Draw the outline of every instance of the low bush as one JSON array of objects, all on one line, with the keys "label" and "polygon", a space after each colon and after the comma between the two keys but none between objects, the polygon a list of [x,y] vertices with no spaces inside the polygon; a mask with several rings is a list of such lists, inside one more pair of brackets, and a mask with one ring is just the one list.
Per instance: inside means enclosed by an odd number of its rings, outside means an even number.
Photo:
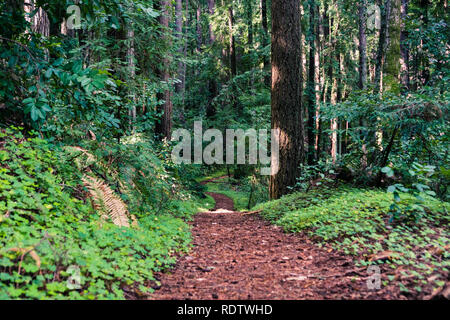
[{"label": "low bush", "polygon": [[[155,177],[167,175],[156,158],[146,162],[147,166],[140,177],[128,181],[124,178],[125,185],[121,188],[117,179],[114,184],[109,179],[115,170],[111,162],[107,168],[98,161],[89,165],[91,173],[76,168],[87,164],[75,163],[80,156],[66,148],[58,148],[32,134],[26,137],[13,127],[0,132],[0,299],[22,298],[27,299],[124,299],[124,286],[131,286],[135,294],[144,294],[152,291],[145,284],[154,279],[153,274],[175,263],[174,253],[186,251],[189,247],[190,237],[189,226],[183,221],[197,211],[196,200],[185,191],[173,192],[181,197],[171,195],[165,185],[151,185],[152,176],[148,170],[154,170]],[[137,220],[129,227],[119,227],[114,224],[98,210],[94,210],[82,181],[82,175],[96,173],[97,179],[103,179],[127,206],[130,216],[135,215]],[[159,196],[162,192],[165,196],[154,201],[145,198],[152,191]],[[157,203],[164,199],[164,205],[159,208]],[[131,191],[128,195],[121,193],[125,190]],[[127,171],[125,167],[119,178]],[[149,160],[136,158],[135,161]]]},{"label": "low bush", "polygon": [[[430,276],[435,275],[431,282],[434,287],[442,286],[448,274],[449,260],[450,235],[447,227],[450,221],[450,204],[423,195],[423,206],[426,213],[418,221],[412,205],[418,200],[413,194],[400,193],[401,201],[397,202],[394,210],[401,210],[404,217],[410,215],[412,219],[392,220],[392,199],[386,191],[378,189],[360,189],[342,185],[334,190],[325,186],[308,191],[308,193],[296,192],[277,200],[258,205],[255,209],[262,210],[261,216],[291,232],[303,232],[318,242],[319,246],[329,243],[336,249],[355,256],[356,263],[363,266],[379,263],[384,263],[392,268],[392,273],[388,275],[388,280],[394,280],[396,271],[401,271],[400,277],[407,278],[412,286],[406,287],[402,282],[398,282],[401,291],[413,290],[420,292]],[[381,259],[376,258],[378,254],[386,255]]]}]

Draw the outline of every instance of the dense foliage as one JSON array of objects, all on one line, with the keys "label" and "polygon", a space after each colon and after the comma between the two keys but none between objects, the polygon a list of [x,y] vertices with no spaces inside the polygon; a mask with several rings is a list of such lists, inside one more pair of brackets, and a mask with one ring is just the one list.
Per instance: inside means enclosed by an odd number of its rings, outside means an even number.
[{"label": "dense foliage", "polygon": [[[135,226],[129,228],[116,226],[101,216],[99,211],[94,210],[84,194],[80,171],[73,170],[75,160],[72,154],[60,148],[56,149],[43,140],[32,135],[26,137],[11,128],[0,132],[0,153],[2,161],[0,176],[0,206],[2,213],[0,217],[0,239],[1,245],[0,256],[1,298],[74,298],[79,299],[124,298],[123,285],[133,286],[137,283],[142,285],[136,290],[145,294],[149,289],[144,284],[153,279],[153,273],[166,267],[174,262],[173,252],[187,250],[189,246],[189,230],[182,218],[188,218],[198,210],[196,204],[180,197],[180,193],[171,195],[170,176],[160,168],[140,168],[135,164],[143,159],[135,159],[129,164],[149,175],[145,179],[134,177],[136,186],[131,190],[132,182],[124,181],[130,191],[122,196],[129,205],[129,210],[138,217]],[[67,284],[74,270],[78,270],[79,290],[72,290]],[[98,176],[107,175],[98,165]],[[152,156],[151,150],[147,149],[144,155]],[[158,164],[158,159],[154,156],[153,163]],[[132,154],[132,148],[128,148],[128,155]],[[154,180],[160,181],[155,185]]]},{"label": "dense foliage", "polygon": [[[450,235],[446,227],[450,221],[449,204],[427,198],[425,207],[426,215],[419,221],[415,220],[415,211],[410,209],[416,198],[407,194],[401,194],[402,201],[398,204],[406,217],[401,221],[391,221],[391,200],[383,190],[353,188],[344,185],[337,187],[323,186],[308,192],[297,192],[279,199],[259,205],[255,209],[262,210],[262,216],[289,231],[294,232],[305,232],[322,245],[331,243],[333,248],[355,256],[358,265],[365,266],[373,264],[386,266],[386,272],[382,272],[384,283],[396,280],[395,284],[406,294],[415,294],[412,296],[431,294],[433,289],[442,287],[445,283],[449,268],[448,259],[448,249],[450,245]],[[423,286],[428,286],[427,292],[422,292]],[[432,276],[432,281],[428,280]]]},{"label": "dense foliage", "polygon": [[[370,264],[366,258],[384,250],[396,252],[389,263],[413,266],[414,280],[423,281],[423,274],[439,272],[439,281],[448,274],[449,128],[449,19],[447,1],[441,0],[240,0],[28,0],[3,0],[0,9],[0,298],[124,298],[148,293],[154,272],[164,269],[175,261],[175,253],[188,251],[190,238],[187,222],[199,208],[210,209],[215,205],[205,191],[224,194],[234,201],[235,211],[260,210],[263,217],[293,232],[301,231],[344,252],[364,257],[359,264]],[[269,177],[260,175],[260,164],[175,165],[171,159],[173,129],[182,128],[192,131],[194,122],[201,120],[205,129],[268,129],[281,125],[289,130],[280,154],[293,163],[281,173]],[[278,75],[280,48],[285,61],[293,61],[293,69]],[[284,27],[294,21],[296,28],[290,34],[274,34],[272,26]],[[66,284],[77,272],[81,281],[76,289]],[[271,10],[289,5],[293,10],[285,14]],[[229,177],[203,185],[199,182],[225,175]],[[276,84],[283,76],[293,88]],[[430,250],[441,250],[445,254],[430,255]]]}]

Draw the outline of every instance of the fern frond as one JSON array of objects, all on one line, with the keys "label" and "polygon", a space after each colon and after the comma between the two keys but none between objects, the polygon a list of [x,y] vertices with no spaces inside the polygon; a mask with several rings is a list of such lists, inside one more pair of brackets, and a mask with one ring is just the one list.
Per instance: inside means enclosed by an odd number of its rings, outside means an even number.
[{"label": "fern frond", "polygon": [[88,190],[93,204],[93,208],[104,213],[110,218],[115,225],[125,227],[129,227],[130,225],[128,216],[128,212],[127,208],[125,204],[103,180],[86,175],[81,179]]}]

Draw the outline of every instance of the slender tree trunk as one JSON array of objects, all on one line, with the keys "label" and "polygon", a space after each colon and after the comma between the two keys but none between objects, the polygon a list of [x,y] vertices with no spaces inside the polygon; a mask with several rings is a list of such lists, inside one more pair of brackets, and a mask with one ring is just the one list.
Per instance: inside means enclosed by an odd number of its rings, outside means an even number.
[{"label": "slender tree trunk", "polygon": [[[134,81],[136,72],[135,63],[134,59],[135,59],[134,36],[135,36],[133,26],[134,25],[130,24],[127,31],[128,46],[127,51],[127,59],[129,70],[129,77],[131,81]],[[134,103],[132,107],[129,111],[129,119],[130,129],[133,133],[135,129],[136,117],[136,104]],[[135,103],[135,96],[133,91],[133,100]]]},{"label": "slender tree trunk", "polygon": [[314,133],[315,123],[314,118],[316,111],[316,89],[315,85],[316,75],[316,43],[315,39],[316,33],[315,0],[309,1],[310,17],[310,26],[308,34],[309,44],[310,48],[309,53],[309,58],[308,79],[306,91],[307,99],[308,112],[307,125],[307,131],[308,147],[307,160],[308,164],[313,165],[315,158],[315,148],[314,143],[315,137]]},{"label": "slender tree trunk", "polygon": [[230,36],[229,40],[230,54],[230,62],[231,74],[231,78],[235,77],[237,73],[237,68],[236,51],[235,44],[234,25],[234,14],[233,5],[231,4],[229,8],[229,28]]},{"label": "slender tree trunk", "polygon": [[[340,56],[339,49],[336,42],[337,40],[337,32],[338,34],[340,20],[339,19],[339,13],[336,1],[337,0],[333,0],[332,5],[336,13],[336,18],[331,18],[330,16],[329,23],[330,43],[331,51],[330,56],[329,77],[331,86],[330,91],[330,102],[333,106],[338,102],[338,98],[340,83],[339,84],[340,61]],[[330,128],[332,132],[330,138],[331,148],[330,153],[334,164],[337,160],[338,144],[338,139],[337,135],[338,125],[338,120],[339,119],[335,118],[331,120]],[[338,66],[337,70],[334,70],[334,66],[337,62]],[[335,58],[332,57],[334,53]]]},{"label": "slender tree trunk", "polygon": [[252,1],[254,0],[246,0],[246,13],[247,17],[248,35],[248,44],[251,49],[253,45],[253,12]]},{"label": "slender tree trunk", "polygon": [[196,12],[196,24],[197,42],[197,51],[199,52],[201,51],[202,41],[202,35],[201,16],[201,3],[198,3],[198,6]]},{"label": "slender tree trunk", "polygon": [[396,92],[400,92],[400,78],[401,64],[400,66],[401,52],[400,46],[401,38],[401,0],[391,0],[391,6],[389,18],[388,45],[387,46],[384,70],[384,77],[383,82],[385,85],[385,90]]},{"label": "slender tree trunk", "polygon": [[409,0],[401,0],[401,23],[400,46],[400,57],[401,87],[402,93],[408,92],[410,87],[409,72],[409,47],[407,43],[408,37],[408,33],[406,29],[406,25],[405,24],[407,20],[408,8],[408,4]]},{"label": "slender tree trunk", "polygon": [[316,101],[315,119],[315,129],[316,129],[314,145],[315,155],[315,160],[319,159],[320,149],[319,140],[320,142],[320,103],[322,86],[320,68],[321,60],[320,62],[321,50],[321,31],[324,31],[321,27],[322,22],[319,7],[316,3],[315,8],[316,13],[315,15],[316,19],[315,30],[315,35],[314,39],[315,43],[315,97]]},{"label": "slender tree trunk", "polygon": [[[175,10],[176,22],[176,35],[178,48],[178,52],[179,58],[185,57],[184,53],[183,36],[183,15],[182,0],[176,0]],[[184,101],[184,90],[185,84],[184,65],[184,61],[178,61],[178,76],[179,82],[175,84],[175,92],[181,95],[181,100]]]},{"label": "slender tree trunk", "polygon": [[234,29],[234,14],[233,3],[232,1],[228,9],[229,17],[228,21],[229,23],[229,48],[230,70],[231,72],[230,77],[232,96],[232,102],[233,108],[237,111],[237,115],[239,115],[243,112],[241,106],[238,101],[236,86],[233,80],[237,74],[237,61],[235,40]]},{"label": "slender tree trunk", "polygon": [[[420,63],[421,67],[420,74],[420,84],[425,87],[430,79],[429,57],[426,54],[426,48],[429,42],[426,37],[421,37],[420,52]],[[428,27],[429,21],[428,13],[430,5],[430,0],[420,0],[419,5],[422,11],[421,19],[422,23],[422,27],[425,31]]]},{"label": "slender tree trunk", "polygon": [[[215,0],[208,0],[208,10],[210,17],[215,14]],[[213,31],[212,25],[213,24],[209,23],[209,44],[212,45],[215,41],[215,35]]]},{"label": "slender tree trunk", "polygon": [[[158,106],[158,111],[163,114],[159,122],[156,123],[155,130],[156,135],[160,136],[170,141],[171,136],[172,124],[172,103],[171,98],[172,94],[170,89],[165,89],[163,93],[158,93],[157,98],[165,102],[163,104]],[[166,41],[170,41],[169,36],[165,33],[169,32],[170,9],[171,1],[167,0],[161,0],[160,5],[161,14],[159,17],[159,22],[162,28],[165,35],[163,36]],[[167,57],[168,53],[167,51],[163,56],[161,65],[162,70],[158,70],[159,75],[162,81],[164,81],[167,86],[170,78],[170,72],[168,66],[171,60]]]},{"label": "slender tree trunk", "polygon": [[360,0],[359,5],[359,37],[359,87],[362,91],[366,89],[367,81],[367,41],[366,32],[367,10],[367,0]]},{"label": "slender tree trunk", "polygon": [[[389,24],[389,20],[391,5],[391,0],[385,0],[385,2],[381,9],[381,28],[379,34],[379,38],[378,45],[376,62],[375,71],[375,80],[374,78],[375,84],[376,92],[383,92],[382,77],[382,72],[385,60],[386,51],[388,36]],[[382,0],[379,0],[380,5]]]},{"label": "slender tree trunk", "polygon": [[[262,29],[263,33],[262,40],[262,46],[265,48],[269,43],[268,23],[267,14],[267,0],[261,0],[261,13]],[[264,55],[263,62],[264,70],[268,70],[270,64],[269,57],[265,56]],[[271,82],[271,78],[270,74],[268,74],[264,76],[264,83],[268,86],[270,86]]]},{"label": "slender tree trunk", "polygon": [[272,165],[280,169],[271,176],[269,188],[271,198],[276,199],[289,192],[288,187],[294,185],[299,174],[298,165],[303,161],[305,152],[303,143],[304,137],[301,100],[302,86],[300,73],[301,73],[300,51],[301,41],[300,9],[298,0],[272,0],[272,108],[272,128],[279,130],[278,138],[279,142],[279,160],[272,154]]},{"label": "slender tree trunk", "polygon": [[[214,104],[213,105],[213,100],[217,95],[218,91],[217,84],[215,78],[211,78],[208,82],[209,99],[208,102],[206,112],[206,116],[210,118],[214,116],[216,114],[216,110]],[[209,23],[209,38],[208,42],[210,46],[213,46],[215,41],[215,36],[212,28],[212,24],[210,23]],[[208,10],[210,17],[214,14],[215,10],[215,0],[208,0]]]},{"label": "slender tree trunk", "polygon": [[[334,163],[335,163],[337,159],[338,147],[338,138],[337,134],[338,126],[338,120],[339,119],[335,118],[331,120],[331,127],[330,129],[332,130],[331,137],[331,155],[333,162]],[[338,79],[338,75],[335,75],[332,81],[331,96],[331,104],[334,105],[338,102],[338,90],[339,84]],[[339,55],[337,55],[337,59],[339,60]]]},{"label": "slender tree trunk", "polygon": [[[359,87],[361,90],[365,90],[367,86],[367,39],[366,35],[367,17],[367,0],[360,0],[358,9],[359,11]],[[362,146],[362,150],[361,167],[366,169],[367,165],[367,148],[365,142]],[[366,124],[365,119],[361,118],[360,117],[359,122],[360,128],[366,128]],[[359,131],[361,140],[365,139],[364,138],[363,129]]]}]

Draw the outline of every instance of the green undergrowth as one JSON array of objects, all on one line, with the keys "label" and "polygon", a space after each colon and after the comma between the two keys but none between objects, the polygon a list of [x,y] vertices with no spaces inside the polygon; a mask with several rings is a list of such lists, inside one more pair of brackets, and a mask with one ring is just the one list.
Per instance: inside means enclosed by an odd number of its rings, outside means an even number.
[{"label": "green undergrowth", "polygon": [[227,176],[227,170],[225,169],[221,169],[219,170],[213,171],[204,175],[200,176],[196,178],[197,182],[201,182],[213,179],[222,177]]},{"label": "green undergrowth", "polygon": [[201,199],[198,200],[199,205],[198,212],[211,210],[215,207],[215,202],[214,198],[209,195],[205,194],[205,198]]},{"label": "green undergrowth", "polygon": [[[108,150],[104,153],[110,158],[92,152],[97,160],[84,170],[105,181],[126,204],[130,215],[136,216],[137,225],[129,227],[119,227],[102,217],[93,207],[81,180],[83,174],[74,163],[74,154],[29,134],[25,137],[18,129],[0,130],[0,299],[124,299],[123,286],[135,287],[136,295],[152,291],[144,284],[154,279],[153,274],[167,268],[175,262],[175,253],[188,252],[190,245],[190,229],[185,221],[190,219],[202,205],[201,200],[191,195],[179,185],[175,185],[171,176],[174,168],[166,168],[156,154],[150,154],[151,148],[134,144],[121,146],[122,150]],[[118,185],[119,180],[123,182],[123,190]],[[120,159],[122,166],[113,164]],[[127,156],[133,160],[127,163]],[[130,175],[133,170],[138,174]]]},{"label": "green undergrowth", "polygon": [[[421,291],[422,286],[428,284],[427,278],[434,274],[432,287],[441,287],[448,274],[450,234],[447,227],[450,221],[449,211],[450,207],[449,203],[425,197],[425,215],[419,220],[413,219],[414,214],[405,212],[405,220],[392,222],[390,210],[392,202],[392,194],[380,189],[361,189],[344,186],[333,188],[324,186],[320,188],[311,190],[307,193],[298,192],[285,196],[280,199],[257,205],[253,210],[262,210],[261,216],[277,225],[282,226],[287,232],[303,232],[317,241],[320,246],[330,242],[334,248],[348,254],[354,255],[357,265],[364,266],[383,262],[393,269],[388,279],[393,281],[396,270],[401,270],[401,277],[409,279],[409,288],[399,281],[400,291]],[[405,211],[416,198],[407,194],[401,194],[402,201],[401,206]],[[387,253],[387,258],[379,259],[373,258],[382,252]]]}]

